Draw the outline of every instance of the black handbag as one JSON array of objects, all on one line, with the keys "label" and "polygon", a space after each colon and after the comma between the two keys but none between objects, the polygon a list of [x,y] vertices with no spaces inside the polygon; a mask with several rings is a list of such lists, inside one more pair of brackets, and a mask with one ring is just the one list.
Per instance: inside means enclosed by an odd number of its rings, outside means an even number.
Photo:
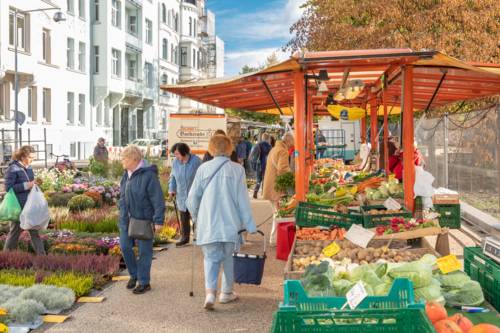
[{"label": "black handbag", "polygon": [[150,240],[154,238],[154,225],[153,221],[147,220],[138,219],[130,217],[129,221],[128,232],[128,236],[135,239],[142,240]]}]

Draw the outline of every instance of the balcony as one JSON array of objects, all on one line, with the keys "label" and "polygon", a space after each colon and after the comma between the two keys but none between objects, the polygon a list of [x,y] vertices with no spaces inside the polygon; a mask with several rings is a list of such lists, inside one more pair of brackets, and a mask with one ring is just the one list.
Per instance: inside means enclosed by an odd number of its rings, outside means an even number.
[{"label": "balcony", "polygon": [[143,87],[143,82],[138,80],[132,80],[126,79],[125,82],[125,94],[131,96],[141,97],[143,95],[143,91],[144,85]]}]

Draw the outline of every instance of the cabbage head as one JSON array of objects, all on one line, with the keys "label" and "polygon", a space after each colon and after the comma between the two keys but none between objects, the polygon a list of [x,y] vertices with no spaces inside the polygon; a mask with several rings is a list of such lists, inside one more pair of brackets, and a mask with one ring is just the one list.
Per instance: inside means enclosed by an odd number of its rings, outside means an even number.
[{"label": "cabbage head", "polygon": [[443,289],[446,290],[452,290],[459,289],[463,287],[465,283],[471,281],[470,277],[465,274],[464,272],[460,271],[457,271],[446,274],[437,274],[436,277],[439,281],[441,284]]},{"label": "cabbage head", "polygon": [[335,281],[332,283],[335,293],[339,296],[345,296],[349,290],[353,287],[355,283],[348,280],[342,279],[340,280]]},{"label": "cabbage head", "polygon": [[452,306],[477,306],[481,305],[484,301],[484,295],[481,287],[479,283],[471,280],[467,282],[459,289],[452,290],[443,294],[447,305]]},{"label": "cabbage head", "polygon": [[445,300],[444,299],[442,295],[441,288],[439,281],[438,281],[434,279],[433,280],[430,285],[423,287],[414,289],[416,299],[419,301],[428,302],[436,302],[440,303],[444,305]]},{"label": "cabbage head", "polygon": [[427,286],[432,283],[432,268],[428,265],[417,261],[404,264],[398,267],[392,268],[388,273],[389,276],[394,279],[399,278],[406,278],[413,282],[413,288],[419,288]]}]

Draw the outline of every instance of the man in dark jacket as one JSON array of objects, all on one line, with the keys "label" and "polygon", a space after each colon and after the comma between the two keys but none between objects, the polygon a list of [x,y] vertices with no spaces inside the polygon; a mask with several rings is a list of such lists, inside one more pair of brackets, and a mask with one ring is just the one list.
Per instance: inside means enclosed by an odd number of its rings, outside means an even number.
[{"label": "man in dark jacket", "polygon": [[158,171],[156,165],[149,165],[146,161],[142,159],[142,153],[137,146],[130,145],[121,153],[122,163],[125,171],[120,184],[120,199],[119,203],[120,217],[119,227],[120,231],[120,244],[123,257],[130,275],[130,279],[127,285],[127,289],[133,289],[134,294],[142,294],[150,290],[150,274],[153,250],[153,240],[137,240],[139,249],[139,254],[137,260],[133,249],[135,240],[128,235],[129,222],[131,217],[137,219],[151,221],[154,225],[156,230],[160,229],[164,222],[164,218],[165,204],[164,197],[158,177]]},{"label": "man in dark jacket", "polygon": [[249,160],[255,170],[257,174],[257,181],[255,186],[254,191],[253,197],[256,199],[262,183],[264,179],[267,162],[267,158],[271,149],[272,149],[270,142],[270,137],[268,133],[263,133],[261,137],[261,141],[255,145],[250,154]]},{"label": "man in dark jacket", "polygon": [[[34,173],[30,165],[33,159],[34,149],[30,146],[23,146],[13,154],[13,160],[10,164],[6,172],[5,179],[5,187],[6,191],[13,190],[21,207],[24,208],[29,194],[35,183],[34,180]],[[11,221],[10,226],[10,231],[8,235],[4,246],[4,250],[14,250],[17,248],[19,238],[22,232],[19,221]],[[36,254],[41,255],[45,254],[45,251],[43,242],[39,236],[38,230],[29,230],[31,241]]]},{"label": "man in dark jacket", "polygon": [[106,147],[105,146],[105,139],[101,137],[102,138],[99,138],[96,146],[95,146],[93,155],[95,160],[101,162],[107,163],[108,161],[108,151]]}]

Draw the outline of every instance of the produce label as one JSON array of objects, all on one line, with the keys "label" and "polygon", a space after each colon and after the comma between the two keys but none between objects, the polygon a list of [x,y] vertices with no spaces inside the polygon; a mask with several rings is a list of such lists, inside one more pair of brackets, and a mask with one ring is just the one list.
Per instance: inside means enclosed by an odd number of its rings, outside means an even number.
[{"label": "produce label", "polygon": [[326,247],[322,250],[322,254],[323,254],[328,257],[332,257],[338,253],[341,249],[339,245],[335,242],[332,242],[331,244]]},{"label": "produce label", "polygon": [[362,282],[358,282],[348,291],[346,295],[347,301],[351,309],[355,309],[368,295]]},{"label": "produce label", "polygon": [[347,232],[345,236],[345,238],[352,242],[353,243],[363,248],[366,248],[368,244],[375,235],[375,232],[373,232],[358,225],[354,224],[353,224]]},{"label": "produce label", "polygon": [[397,210],[397,211],[401,209],[402,208],[401,204],[392,198],[390,197],[386,200],[385,200],[383,204],[385,208],[386,208],[389,210]]},{"label": "produce label", "polygon": [[43,316],[43,321],[46,323],[62,323],[69,318],[69,316],[61,315],[47,315]]},{"label": "produce label", "polygon": [[443,274],[447,274],[461,269],[461,265],[455,255],[447,255],[449,256],[442,257],[437,259],[437,265],[440,270]]}]

